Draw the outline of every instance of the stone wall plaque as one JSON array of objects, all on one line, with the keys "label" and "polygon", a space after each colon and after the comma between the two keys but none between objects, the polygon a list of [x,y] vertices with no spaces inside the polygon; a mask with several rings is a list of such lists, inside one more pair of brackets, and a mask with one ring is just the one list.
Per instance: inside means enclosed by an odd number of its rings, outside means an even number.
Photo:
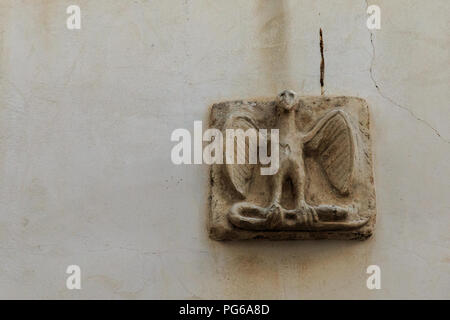
[{"label": "stone wall plaque", "polygon": [[[259,169],[264,164],[248,164],[249,144],[245,144],[247,155],[245,164],[212,164],[210,172],[210,207],[209,228],[210,238],[218,240],[260,239],[282,240],[287,239],[366,239],[372,235],[376,216],[376,201],[373,174],[370,129],[370,118],[368,106],[364,100],[356,97],[298,96],[292,91],[285,90],[273,100],[243,101],[233,101],[214,104],[211,110],[209,127],[220,129],[225,138],[227,129],[271,129],[278,129],[279,161],[278,169],[274,175],[262,175]],[[268,143],[278,143],[267,134]]]}]

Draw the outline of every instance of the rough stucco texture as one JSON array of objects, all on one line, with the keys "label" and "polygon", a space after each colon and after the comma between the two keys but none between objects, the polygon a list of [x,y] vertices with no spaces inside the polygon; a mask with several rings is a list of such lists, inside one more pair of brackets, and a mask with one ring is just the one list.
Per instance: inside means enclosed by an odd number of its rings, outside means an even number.
[{"label": "rough stucco texture", "polygon": [[[366,27],[366,1],[106,1],[76,1],[81,8],[82,30],[66,29],[68,1],[1,1],[0,8],[0,298],[290,298],[450,298],[450,206],[449,47],[448,16],[450,1],[368,1],[381,7],[381,30],[369,31]],[[210,105],[219,101],[273,96],[287,87],[305,95],[320,95],[319,70],[319,28],[323,29],[325,50],[325,94],[357,96],[366,99],[371,109],[375,180],[377,195],[377,222],[375,235],[365,242],[335,241],[282,241],[218,242],[210,240],[206,230],[208,186],[208,167],[203,165],[177,166],[170,161],[170,133],[177,128],[193,129],[193,120],[207,120]],[[75,263],[82,269],[82,290],[66,290],[66,268]],[[372,264],[381,266],[381,290],[366,289],[366,267]]]}]

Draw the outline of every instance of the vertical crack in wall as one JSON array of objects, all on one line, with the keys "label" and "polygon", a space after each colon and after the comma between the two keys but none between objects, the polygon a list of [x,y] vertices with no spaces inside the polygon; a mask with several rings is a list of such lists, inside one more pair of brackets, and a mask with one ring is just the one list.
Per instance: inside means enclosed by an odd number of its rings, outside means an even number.
[{"label": "vertical crack in wall", "polygon": [[322,29],[320,28],[319,32],[320,42],[320,52],[321,56],[320,71],[320,81],[321,91],[321,95],[324,95],[324,75],[325,65],[323,49],[324,50]]},{"label": "vertical crack in wall", "polygon": [[[383,93],[374,76],[373,72],[373,68],[375,61],[376,54],[374,42],[373,37],[373,32],[368,28],[370,35],[370,41],[372,48],[372,57],[369,72],[370,77],[377,91],[381,97],[388,101],[395,106],[409,113],[412,117],[421,122],[429,128],[434,131],[437,137],[446,143],[450,145],[450,140],[443,138],[437,129],[436,129],[428,122],[426,120],[419,117],[412,111],[408,108],[403,106],[395,101],[391,98],[383,94]],[[369,1],[365,0],[366,6],[366,13],[369,6],[368,2]]]}]

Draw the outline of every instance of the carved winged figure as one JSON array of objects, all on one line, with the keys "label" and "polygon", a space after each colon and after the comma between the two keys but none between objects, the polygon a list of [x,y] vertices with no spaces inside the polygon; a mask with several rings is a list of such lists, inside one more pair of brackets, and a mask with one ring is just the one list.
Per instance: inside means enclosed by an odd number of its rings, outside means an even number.
[{"label": "carved winged figure", "polygon": [[[272,195],[271,204],[264,208],[245,201],[239,202],[232,205],[228,213],[228,219],[236,227],[249,230],[267,230],[278,231],[299,230],[308,231],[331,230],[346,230],[360,227],[366,223],[368,219],[349,220],[350,213],[357,214],[357,209],[352,206],[347,207],[325,204],[314,206],[308,204],[305,199],[305,153],[312,154],[322,169],[328,181],[338,194],[344,196],[348,194],[352,185],[353,172],[355,168],[356,144],[354,133],[347,114],[342,110],[338,109],[329,112],[319,119],[310,131],[305,133],[298,130],[296,124],[295,106],[299,103],[294,91],[286,90],[277,96],[277,123],[275,127],[279,129],[279,169],[271,178]],[[231,183],[237,192],[245,199],[247,195],[256,170],[254,164],[244,164],[226,164],[226,171]],[[231,118],[225,123],[225,128],[240,129],[246,130],[250,128],[258,129],[257,123],[251,114],[242,114]],[[295,209],[288,209],[282,207],[281,203],[283,184],[288,179],[292,181]]]}]

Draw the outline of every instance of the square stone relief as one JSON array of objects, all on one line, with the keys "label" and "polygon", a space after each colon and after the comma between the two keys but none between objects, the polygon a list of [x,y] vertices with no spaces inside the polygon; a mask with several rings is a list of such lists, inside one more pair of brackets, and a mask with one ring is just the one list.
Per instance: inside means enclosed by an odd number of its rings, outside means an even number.
[{"label": "square stone relief", "polygon": [[[232,143],[228,145],[223,137],[224,164],[211,164],[210,173],[210,214],[208,223],[210,238],[218,240],[270,239],[274,240],[295,239],[351,239],[364,240],[372,235],[376,216],[376,200],[374,184],[370,129],[370,116],[368,106],[364,99],[344,96],[297,96],[293,91],[285,90],[273,100],[241,101],[231,101],[214,104],[211,109],[209,127],[219,129],[225,138],[229,130],[248,132],[248,128],[258,132],[256,147],[252,149],[250,135],[243,139],[244,143],[239,146],[236,136],[231,136]],[[238,150],[245,150],[244,162],[236,163]],[[248,160],[253,153],[259,157],[257,163]],[[262,161],[261,152],[267,161]],[[234,161],[228,161],[231,154]]]}]

